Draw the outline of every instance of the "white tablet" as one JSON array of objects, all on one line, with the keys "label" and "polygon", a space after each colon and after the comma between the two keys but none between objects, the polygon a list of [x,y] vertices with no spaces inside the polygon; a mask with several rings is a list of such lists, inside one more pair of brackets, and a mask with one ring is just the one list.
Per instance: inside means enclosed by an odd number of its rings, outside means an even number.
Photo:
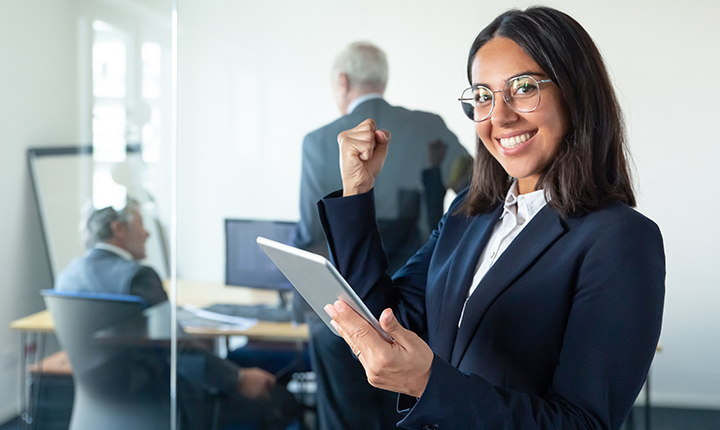
[{"label": "white tablet", "polygon": [[333,303],[339,299],[344,301],[366,320],[389,342],[393,342],[392,338],[381,328],[379,323],[353,290],[330,262],[322,256],[259,236],[256,240],[260,247],[276,265],[334,334],[339,335],[330,323],[331,319],[323,309],[325,305]]}]

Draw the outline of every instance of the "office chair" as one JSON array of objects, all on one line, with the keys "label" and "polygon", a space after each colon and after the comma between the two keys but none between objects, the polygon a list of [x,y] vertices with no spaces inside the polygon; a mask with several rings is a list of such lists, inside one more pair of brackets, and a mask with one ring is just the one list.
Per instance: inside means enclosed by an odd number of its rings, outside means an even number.
[{"label": "office chair", "polygon": [[54,321],[58,341],[69,357],[73,370],[75,393],[70,430],[102,429],[107,430],[145,429],[160,430],[170,428],[169,370],[161,352],[154,351],[147,344],[131,342],[127,339],[113,338],[104,331],[139,318],[147,304],[139,297],[109,294],[72,293],[47,290],[41,292]]}]

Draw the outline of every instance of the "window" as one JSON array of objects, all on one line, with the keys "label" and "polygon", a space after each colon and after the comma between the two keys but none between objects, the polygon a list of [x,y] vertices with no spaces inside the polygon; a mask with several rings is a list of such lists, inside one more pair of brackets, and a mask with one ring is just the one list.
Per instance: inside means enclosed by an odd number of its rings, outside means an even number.
[{"label": "window", "polygon": [[[92,69],[92,143],[94,148],[93,207],[123,206],[130,188],[141,188],[140,194],[148,194],[147,189],[155,188],[152,184],[142,183],[154,164],[160,161],[163,142],[163,121],[169,120],[169,115],[164,115],[163,106],[169,106],[169,95],[163,80],[163,73],[168,73],[164,66],[167,60],[162,44],[145,36],[133,25],[127,28],[97,19],[92,21],[91,61]],[[127,145],[140,145],[143,160],[128,160]],[[146,165],[133,172],[141,163]]]}]

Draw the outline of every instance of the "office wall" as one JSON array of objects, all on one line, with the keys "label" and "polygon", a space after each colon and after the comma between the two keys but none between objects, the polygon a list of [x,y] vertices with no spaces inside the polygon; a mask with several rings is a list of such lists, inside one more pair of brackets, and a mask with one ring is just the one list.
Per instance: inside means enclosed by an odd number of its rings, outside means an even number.
[{"label": "office wall", "polygon": [[0,424],[16,413],[18,350],[18,336],[7,328],[8,322],[45,307],[37,291],[50,287],[50,277],[40,233],[40,225],[32,194],[25,156],[26,148],[35,146],[77,141],[78,110],[76,92],[76,74],[75,33],[72,0],[0,0],[0,148],[2,152],[0,159],[0,201],[2,205],[0,221],[0,338]]},{"label": "office wall", "polygon": [[[296,220],[301,136],[336,117],[329,88],[329,72],[334,55],[348,43],[359,38],[376,42],[388,52],[391,70],[387,97],[390,102],[440,113],[466,146],[472,147],[473,126],[461,116],[455,99],[467,84],[464,75],[467,49],[474,35],[498,13],[511,6],[525,6],[524,2],[451,0],[443,2],[390,1],[374,0],[354,1],[314,0],[305,2],[208,0],[203,2],[180,0],[179,189],[179,272],[181,277],[204,280],[222,280],[224,262],[222,228],[223,217],[258,217]],[[715,18],[720,15],[720,4],[709,0],[673,2],[611,0],[602,3],[558,0],[546,2],[571,13],[589,30],[605,56],[626,114],[640,210],[658,223],[664,234],[667,251],[667,304],[661,341],[665,350],[657,356],[653,369],[653,393],[658,404],[720,408],[720,311],[720,293],[716,263],[720,232],[716,218],[720,208],[717,197],[720,149],[714,120],[720,113],[720,88],[713,77],[720,68],[720,31]]]}]

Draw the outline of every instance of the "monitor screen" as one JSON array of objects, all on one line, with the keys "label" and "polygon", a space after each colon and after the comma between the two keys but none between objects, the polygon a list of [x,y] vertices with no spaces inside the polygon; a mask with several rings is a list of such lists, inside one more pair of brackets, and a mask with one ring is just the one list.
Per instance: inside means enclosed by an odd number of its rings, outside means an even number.
[{"label": "monitor screen", "polygon": [[257,236],[263,236],[276,241],[292,245],[297,223],[271,220],[235,219],[225,219],[226,258],[225,284],[279,290],[289,290],[293,287],[274,264],[262,251],[256,243]]}]

